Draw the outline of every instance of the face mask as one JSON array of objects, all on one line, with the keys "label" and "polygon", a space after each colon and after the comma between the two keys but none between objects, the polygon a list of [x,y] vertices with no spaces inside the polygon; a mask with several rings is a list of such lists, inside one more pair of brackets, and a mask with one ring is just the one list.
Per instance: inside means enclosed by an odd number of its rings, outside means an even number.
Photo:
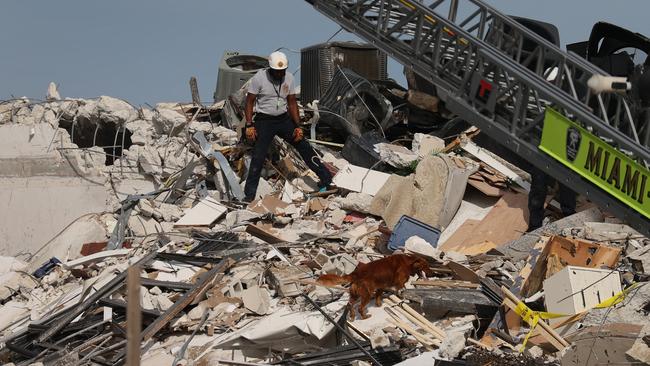
[{"label": "face mask", "polygon": [[284,76],[284,73],[280,72],[269,71],[269,74],[273,82],[278,83],[279,83],[283,80]]}]

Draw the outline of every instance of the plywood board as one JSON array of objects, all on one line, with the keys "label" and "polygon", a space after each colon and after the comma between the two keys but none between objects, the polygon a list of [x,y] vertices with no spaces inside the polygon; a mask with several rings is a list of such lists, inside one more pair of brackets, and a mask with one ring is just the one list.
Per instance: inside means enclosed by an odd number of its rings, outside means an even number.
[{"label": "plywood board", "polygon": [[337,187],[346,189],[352,191],[366,193],[373,196],[380,190],[389,178],[390,174],[368,169],[350,164],[348,164],[345,168],[341,169],[333,178],[333,182]]},{"label": "plywood board", "polygon": [[174,227],[203,226],[209,226],[215,222],[220,217],[227,212],[227,208],[213,198],[208,196],[202,199],[193,207],[185,211],[184,216],[174,224]]},{"label": "plywood board", "polygon": [[474,238],[475,228],[479,225],[481,221],[479,220],[468,219],[456,230],[452,236],[447,239],[444,243],[438,246],[438,249],[445,251],[457,251],[463,247],[463,243],[468,243],[475,242]]},{"label": "plywood board", "polygon": [[[482,246],[486,242],[494,243],[497,247],[520,237],[526,231],[528,224],[527,195],[518,193],[514,193],[508,192],[502,197],[481,221],[477,223],[472,220],[467,220],[444,244],[439,247],[442,250],[456,251],[464,254],[464,249],[476,255],[476,248]],[[492,249],[491,245],[487,245],[486,250]]]},{"label": "plywood board", "polygon": [[468,219],[480,221],[486,216],[499,199],[498,197],[489,197],[476,190],[467,190],[463,200],[453,219],[443,231],[439,239],[439,246],[445,243]]}]

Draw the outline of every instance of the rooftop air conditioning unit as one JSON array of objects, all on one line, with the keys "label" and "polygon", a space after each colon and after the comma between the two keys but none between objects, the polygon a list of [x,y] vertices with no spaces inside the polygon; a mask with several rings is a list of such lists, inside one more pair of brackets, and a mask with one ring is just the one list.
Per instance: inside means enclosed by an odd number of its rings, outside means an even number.
[{"label": "rooftop air conditioning unit", "polygon": [[354,42],[328,42],[301,49],[301,102],[305,104],[321,98],[328,87],[338,67],[350,69],[368,80],[387,80],[387,55],[371,45]]},{"label": "rooftop air conditioning unit", "polygon": [[238,90],[259,70],[268,67],[268,61],[266,57],[251,55],[245,55],[235,51],[225,51],[221,61],[219,67],[216,89],[214,93],[214,103],[225,99],[230,95]]}]

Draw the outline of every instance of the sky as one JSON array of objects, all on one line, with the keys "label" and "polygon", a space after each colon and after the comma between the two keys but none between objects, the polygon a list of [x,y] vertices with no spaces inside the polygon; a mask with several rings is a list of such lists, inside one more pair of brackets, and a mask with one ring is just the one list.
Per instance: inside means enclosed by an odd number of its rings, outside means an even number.
[{"label": "sky", "polygon": [[[291,71],[297,71],[301,48],[326,41],[339,29],[338,25],[319,13],[303,0],[121,0],[99,1],[77,0],[42,1],[30,0],[1,0],[0,25],[0,100],[24,96],[37,99],[44,99],[49,81],[57,82],[62,97],[89,98],[108,95],[124,99],[136,105],[154,104],[158,102],[191,100],[188,81],[191,76],[197,77],[203,103],[211,102],[216,83],[218,65],[224,51],[233,50],[251,54],[266,55],[280,47],[287,47]],[[559,27],[562,44],[586,40],[595,21],[607,21],[650,36],[650,24],[646,19],[650,9],[650,0],[486,0],[490,4],[506,14],[528,17],[552,23]],[[389,75],[404,85],[403,68],[394,61],[389,66]],[[334,40],[359,40],[353,35],[342,31]]]}]

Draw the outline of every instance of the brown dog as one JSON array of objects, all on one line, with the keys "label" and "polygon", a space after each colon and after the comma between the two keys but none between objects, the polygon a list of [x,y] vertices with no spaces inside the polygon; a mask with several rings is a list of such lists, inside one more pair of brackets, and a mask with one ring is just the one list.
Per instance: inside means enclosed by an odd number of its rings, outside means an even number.
[{"label": "brown dog", "polygon": [[348,275],[341,276],[333,274],[325,274],[320,276],[317,281],[320,284],[326,286],[332,286],[350,283],[350,297],[348,305],[350,319],[355,319],[356,315],[354,309],[354,305],[360,298],[359,313],[363,319],[368,318],[365,309],[371,298],[375,296],[375,302],[377,306],[381,306],[381,297],[384,291],[392,290],[396,292],[402,289],[410,276],[424,272],[430,275],[430,270],[429,265],[426,260],[418,257],[402,254],[395,254],[375,261],[367,263],[359,263],[353,272]]}]

